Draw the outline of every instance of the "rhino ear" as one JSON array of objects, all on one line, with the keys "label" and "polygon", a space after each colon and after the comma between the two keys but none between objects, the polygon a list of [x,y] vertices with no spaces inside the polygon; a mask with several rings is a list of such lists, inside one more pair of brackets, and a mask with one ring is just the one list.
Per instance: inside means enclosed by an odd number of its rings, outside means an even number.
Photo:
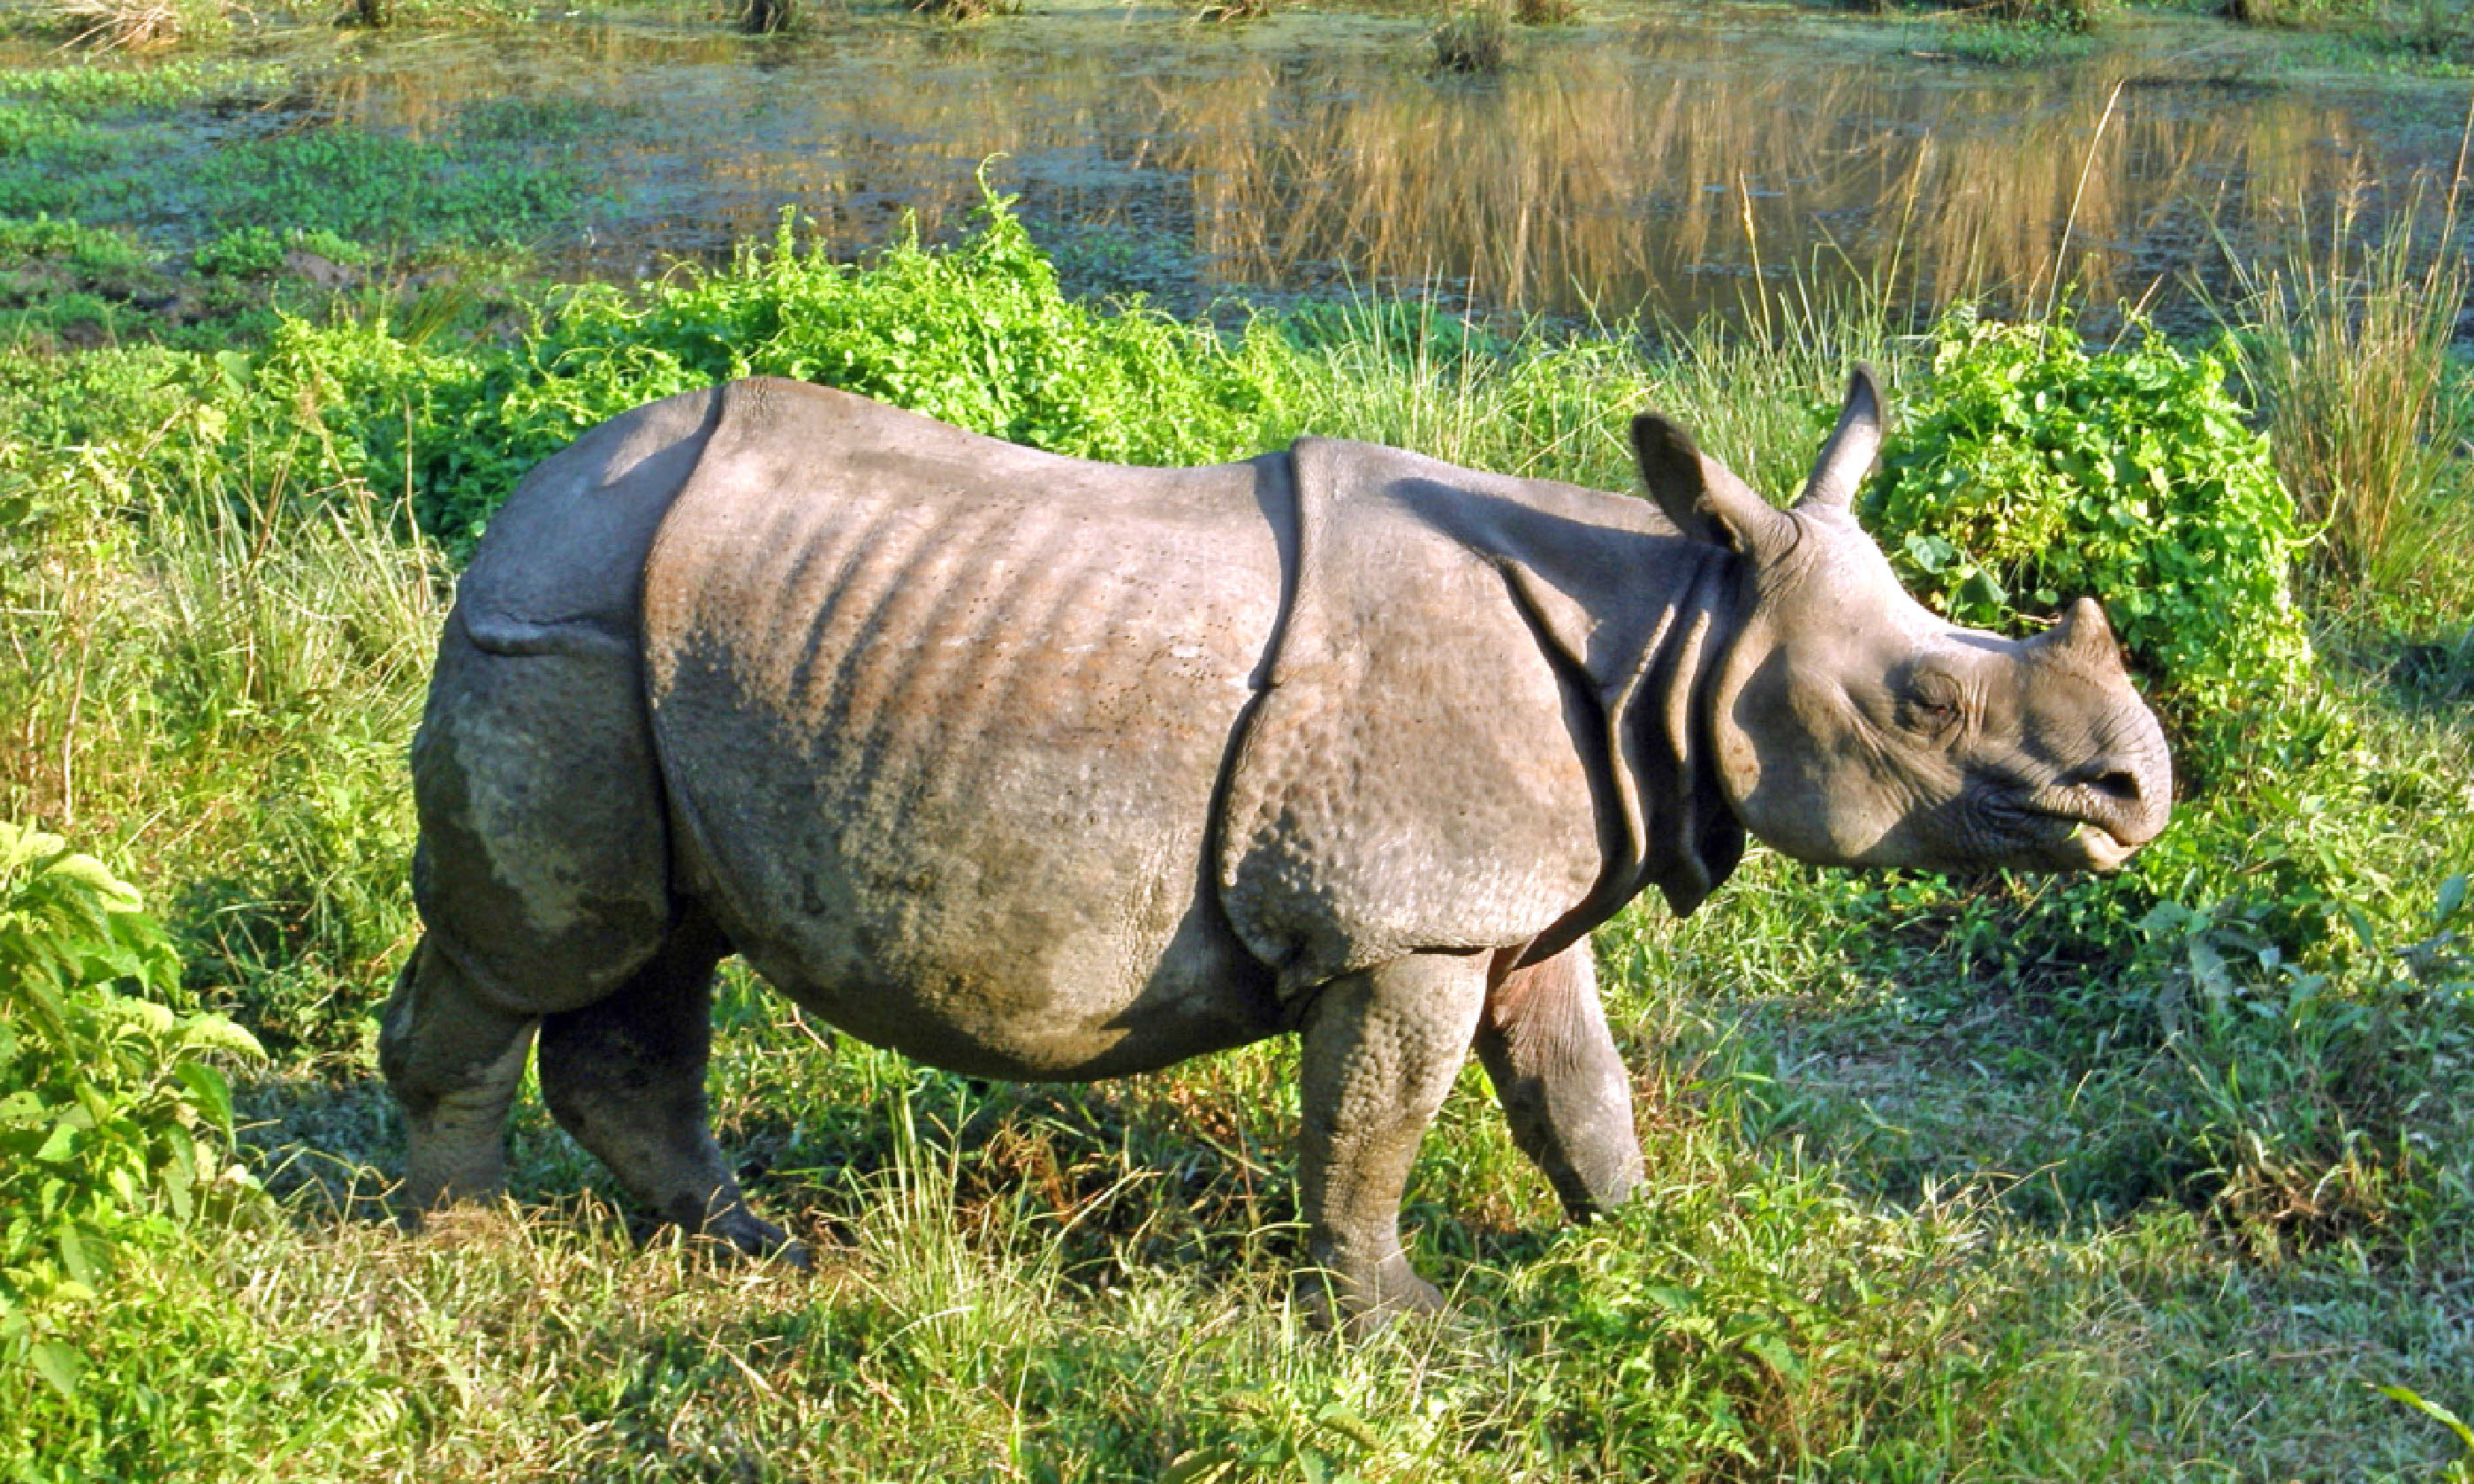
[{"label": "rhino ear", "polygon": [[1818,455],[1798,509],[1850,508],[1856,492],[1878,460],[1884,434],[1883,403],[1875,373],[1869,366],[1857,362],[1852,373],[1849,389],[1836,428]]},{"label": "rhino ear", "polygon": [[1786,518],[1717,462],[1701,453],[1690,437],[1679,424],[1656,413],[1643,413],[1632,422],[1633,446],[1648,492],[1670,521],[1686,537],[1752,554],[1771,549],[1780,539]]}]

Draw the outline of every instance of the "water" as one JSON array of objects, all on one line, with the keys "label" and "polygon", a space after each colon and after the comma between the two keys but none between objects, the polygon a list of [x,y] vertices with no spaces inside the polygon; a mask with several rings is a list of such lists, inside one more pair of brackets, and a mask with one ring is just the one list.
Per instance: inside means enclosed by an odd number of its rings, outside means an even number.
[{"label": "water", "polygon": [[1932,56],[1935,30],[1777,7],[1686,11],[1609,6],[1587,27],[1517,31],[1512,69],[1492,79],[1438,79],[1423,69],[1426,16],[1294,12],[1242,27],[1205,27],[1159,8],[1079,8],[958,29],[882,12],[844,13],[800,40],[741,39],[713,26],[608,23],[362,40],[318,73],[321,108],[360,124],[422,134],[493,100],[524,99],[592,121],[582,147],[608,197],[591,225],[544,244],[561,269],[625,278],[771,230],[788,203],[834,251],[857,253],[885,241],[908,212],[933,240],[965,226],[984,168],[1083,288],[1144,290],[1185,311],[1230,293],[1277,298],[1360,285],[1428,294],[1450,305],[1569,317],[1758,313],[1755,290],[1868,283],[1921,310],[1959,296],[2028,300],[2063,279],[2092,303],[2146,302],[2170,319],[2195,315],[2195,293],[2226,287],[2225,258],[2391,209],[2417,173],[2448,172],[2459,146],[2464,86],[2359,80],[2270,84],[2241,35],[2205,22],[2131,21],[2109,47],[2069,65],[1995,68]]}]

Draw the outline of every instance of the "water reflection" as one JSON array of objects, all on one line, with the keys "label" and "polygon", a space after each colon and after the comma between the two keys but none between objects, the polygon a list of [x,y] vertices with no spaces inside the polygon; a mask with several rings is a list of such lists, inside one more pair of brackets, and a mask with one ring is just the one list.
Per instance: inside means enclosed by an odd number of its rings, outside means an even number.
[{"label": "water reflection", "polygon": [[977,202],[980,162],[1002,154],[991,175],[1084,272],[1192,303],[1231,287],[1293,291],[1348,281],[1421,286],[1490,308],[1694,318],[1822,256],[1916,305],[2072,281],[2094,299],[2185,303],[2189,285],[2310,213],[2394,189],[2417,168],[2445,167],[2454,136],[2416,131],[2383,105],[2212,78],[2149,51],[2114,53],[2067,69],[2005,71],[1938,64],[1881,48],[1880,31],[1803,20],[1783,38],[1692,18],[1643,18],[1525,38],[1515,70],[1486,82],[1437,82],[1417,71],[1419,20],[1294,14],[1234,33],[1206,31],[1164,14],[1116,11],[1045,15],[964,33],[863,18],[794,46],[605,26],[527,37],[375,42],[331,83],[334,106],[364,122],[422,131],[443,127],[475,100],[511,95],[593,100],[619,110],[586,144],[615,201],[589,242],[569,245],[577,265],[620,275],[770,229],[788,202],[838,251],[877,245],[908,209],[932,238],[958,230]]}]

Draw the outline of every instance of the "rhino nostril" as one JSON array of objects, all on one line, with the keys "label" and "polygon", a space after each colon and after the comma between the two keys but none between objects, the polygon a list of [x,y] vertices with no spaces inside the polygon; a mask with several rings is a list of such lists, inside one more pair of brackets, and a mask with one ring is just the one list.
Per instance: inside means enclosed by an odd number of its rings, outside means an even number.
[{"label": "rhino nostril", "polygon": [[2084,786],[2118,801],[2132,803],[2141,802],[2144,793],[2142,783],[2135,774],[2121,770],[2112,770],[2100,774],[2087,780]]}]

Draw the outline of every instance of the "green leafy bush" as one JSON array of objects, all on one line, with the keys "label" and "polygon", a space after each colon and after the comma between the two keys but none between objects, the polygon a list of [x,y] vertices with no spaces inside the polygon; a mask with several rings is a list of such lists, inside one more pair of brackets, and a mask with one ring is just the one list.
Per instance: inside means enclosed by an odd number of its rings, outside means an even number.
[{"label": "green leafy bush", "polygon": [[1259,452],[1266,419],[1277,419],[1294,350],[1269,327],[1229,340],[1134,304],[1111,310],[1072,299],[1003,200],[989,198],[979,232],[949,251],[904,243],[861,269],[800,248],[788,221],[772,245],[745,248],[725,271],[686,268],[633,294],[604,284],[576,288],[534,309],[534,324],[513,350],[409,344],[383,320],[321,325],[289,320],[252,372],[265,420],[253,435],[301,442],[304,419],[325,476],[409,491],[424,527],[455,546],[467,546],[529,468],[599,422],[648,400],[746,375],[781,375],[841,388],[1010,441],[1079,457],[1144,464],[1204,463]]},{"label": "green leafy bush", "polygon": [[2313,653],[2289,587],[2300,544],[2292,501],[2279,484],[2266,444],[2225,389],[2225,366],[2212,353],[2191,354],[2150,331],[2123,348],[2089,351],[2067,320],[2004,324],[1959,314],[1938,327],[1930,379],[1911,403],[1867,498],[1868,517],[1910,588],[1955,622],[2015,632],[2024,613],[2046,614],[2078,595],[2098,595],[2137,665],[2155,681],[2166,703],[2191,713],[2285,694],[2309,675]]},{"label": "green leafy bush", "polygon": [[256,1041],[221,1016],[180,1013],[162,1001],[177,993],[177,961],[133,891],[90,856],[71,852],[58,837],[0,821],[0,1362],[30,1366],[61,1393],[73,1393],[83,1362],[62,1316],[93,1301],[111,1244],[158,1235],[206,1208],[245,1199],[255,1184],[225,1157],[231,1132],[230,1092],[214,1057],[257,1055]]}]

